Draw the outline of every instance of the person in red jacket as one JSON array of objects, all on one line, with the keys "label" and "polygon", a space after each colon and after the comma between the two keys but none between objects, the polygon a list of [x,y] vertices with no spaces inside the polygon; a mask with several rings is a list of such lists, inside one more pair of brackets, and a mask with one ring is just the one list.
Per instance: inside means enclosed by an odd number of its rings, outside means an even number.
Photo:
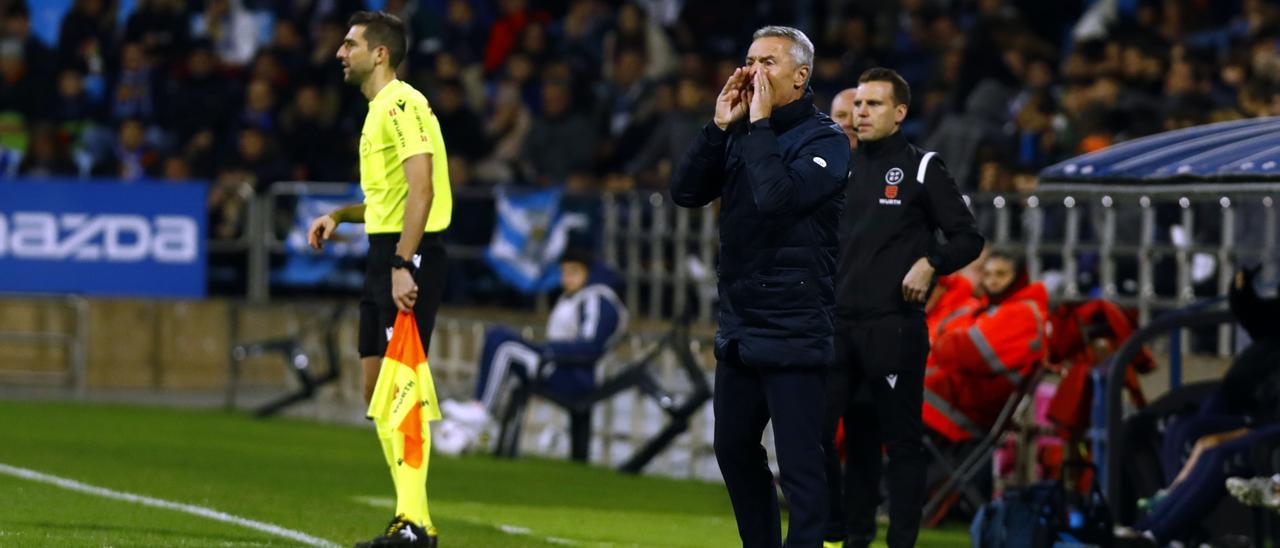
[{"label": "person in red jacket", "polygon": [[994,422],[1007,398],[1043,359],[1047,351],[1046,336],[1048,292],[1041,282],[1031,283],[1026,271],[1012,255],[993,251],[983,266],[981,285],[985,295],[978,300],[977,307],[972,313],[948,322],[934,341],[931,353],[935,366],[925,379],[923,418],[926,425],[950,441],[958,442],[982,437]]},{"label": "person in red jacket", "polygon": [[492,74],[502,68],[511,54],[516,49],[517,41],[523,31],[531,24],[546,24],[550,18],[546,12],[529,8],[527,0],[503,0],[499,3],[502,14],[492,25],[484,54],[483,64],[486,74]]},{"label": "person in red jacket", "polygon": [[[929,338],[931,345],[953,320],[970,317],[979,305],[979,300],[974,296],[975,288],[970,279],[960,272],[939,277],[926,305],[926,323],[929,333]],[[928,363],[931,367],[934,363],[934,359],[931,353]]]}]

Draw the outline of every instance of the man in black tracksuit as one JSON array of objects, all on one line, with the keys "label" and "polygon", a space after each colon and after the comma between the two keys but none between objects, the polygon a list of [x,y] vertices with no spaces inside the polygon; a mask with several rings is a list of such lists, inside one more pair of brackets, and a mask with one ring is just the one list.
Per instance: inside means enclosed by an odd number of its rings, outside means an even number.
[{"label": "man in black tracksuit", "polygon": [[[866,71],[860,77],[854,107],[859,145],[852,162],[852,178],[847,197],[849,205],[841,224],[841,242],[837,280],[837,367],[847,367],[851,394],[864,382],[870,386],[877,412],[875,418],[845,415],[845,429],[878,428],[890,458],[885,475],[888,483],[890,523],[886,541],[891,548],[913,547],[917,538],[924,495],[927,459],[922,440],[922,404],[925,364],[929,347],[923,304],[938,274],[948,274],[975,260],[984,245],[973,218],[955,184],[939,158],[908,143],[899,131],[911,98],[908,84],[893,70],[878,68]],[[876,493],[845,493],[852,510],[873,518]],[[871,538],[850,537],[846,546],[867,546]],[[941,244],[935,235],[940,230],[946,241]],[[866,437],[847,436],[850,441]]]},{"label": "man in black tracksuit", "polygon": [[714,122],[700,131],[672,177],[671,193],[676,205],[700,208],[720,197],[719,324],[715,347],[717,361],[714,397],[715,452],[731,500],[744,548],[781,546],[780,512],[761,435],[772,419],[784,495],[791,506],[787,547],[817,548],[821,545],[827,505],[822,445],[824,378],[834,356],[834,281],[838,227],[850,154],[848,140],[832,120],[815,108],[807,83],[812,64],[813,44],[800,31],[785,27],[765,27],[756,32],[744,67],[735,70],[718,97]]}]

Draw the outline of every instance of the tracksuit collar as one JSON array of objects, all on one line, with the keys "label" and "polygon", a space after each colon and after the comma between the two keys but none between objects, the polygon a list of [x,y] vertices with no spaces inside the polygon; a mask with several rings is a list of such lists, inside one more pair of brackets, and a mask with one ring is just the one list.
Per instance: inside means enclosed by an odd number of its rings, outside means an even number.
[{"label": "tracksuit collar", "polygon": [[900,130],[880,140],[868,142],[862,141],[859,142],[858,151],[864,151],[869,154],[876,155],[883,153],[892,153],[906,146],[908,143],[905,137]]}]

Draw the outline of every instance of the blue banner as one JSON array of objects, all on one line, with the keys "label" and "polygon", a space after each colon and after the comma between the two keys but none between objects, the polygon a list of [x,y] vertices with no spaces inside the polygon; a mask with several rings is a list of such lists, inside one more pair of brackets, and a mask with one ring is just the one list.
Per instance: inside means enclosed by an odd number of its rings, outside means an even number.
[{"label": "blue banner", "polygon": [[517,192],[498,187],[495,199],[497,221],[492,240],[486,254],[486,260],[503,281],[525,293],[549,291],[559,284],[559,272],[557,262],[567,246],[570,232],[574,230],[589,230],[589,218],[586,214],[564,211],[561,206],[562,192],[558,189]]},{"label": "blue banner", "polygon": [[87,182],[67,179],[0,181],[0,292],[70,293],[109,296],[200,298],[205,294],[206,251],[205,246],[206,187],[203,183]]},{"label": "blue banner", "polygon": [[297,199],[293,226],[285,239],[287,258],[283,265],[272,272],[272,282],[295,287],[313,287],[317,286],[359,289],[363,285],[364,271],[352,260],[363,260],[368,252],[369,242],[362,223],[342,223],[320,251],[315,251],[308,244],[308,231],[311,221],[320,216],[349,205],[364,202],[364,196],[359,184],[350,184],[346,193],[332,194],[300,195]]}]

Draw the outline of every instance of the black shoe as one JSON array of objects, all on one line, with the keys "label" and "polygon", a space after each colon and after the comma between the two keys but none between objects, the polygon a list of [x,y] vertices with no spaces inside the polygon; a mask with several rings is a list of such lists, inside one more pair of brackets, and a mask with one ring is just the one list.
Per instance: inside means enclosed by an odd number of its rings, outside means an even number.
[{"label": "black shoe", "polygon": [[389,524],[385,533],[368,541],[356,544],[356,548],[388,548],[397,547],[434,548],[438,547],[438,537],[434,534],[434,528],[430,533],[422,527],[411,522],[398,515]]}]

